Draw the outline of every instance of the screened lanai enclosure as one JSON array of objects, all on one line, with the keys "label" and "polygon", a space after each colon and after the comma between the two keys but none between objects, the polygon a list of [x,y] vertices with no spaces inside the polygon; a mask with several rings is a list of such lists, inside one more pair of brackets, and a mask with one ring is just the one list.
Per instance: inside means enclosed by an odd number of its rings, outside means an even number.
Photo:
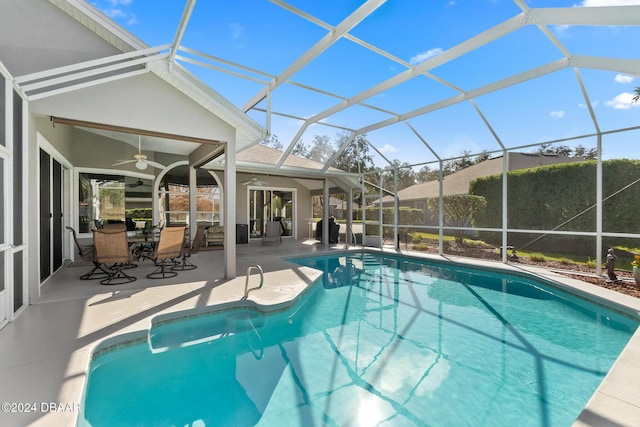
[{"label": "screened lanai enclosure", "polygon": [[[333,215],[342,219],[341,239],[373,246],[389,245],[416,250],[509,260],[520,254],[538,254],[593,264],[599,273],[606,248],[617,247],[620,268],[630,269],[634,253],[640,253],[640,225],[633,210],[640,196],[640,105],[633,100],[640,75],[636,41],[640,35],[640,2],[606,1],[545,1],[479,2],[477,9],[455,2],[440,5],[375,0],[324,4],[272,1],[255,5],[263,14],[288,23],[274,41],[293,47],[285,52],[247,35],[243,42],[267,50],[272,58],[254,58],[242,50],[207,46],[189,30],[208,12],[209,4],[190,2],[177,27],[183,31],[174,59],[207,82],[233,81],[233,90],[222,85],[216,88],[269,131],[266,144],[280,147],[284,153],[272,167],[276,171],[292,156],[306,157],[325,164],[324,173],[331,168],[358,174],[359,187],[324,195],[326,208],[319,216]],[[253,35],[269,33],[268,21],[245,30]],[[237,14],[242,6],[226,5],[221,13]],[[224,37],[224,28],[210,28],[210,37]],[[346,200],[352,201],[350,214],[343,205]]]},{"label": "screened lanai enclosure", "polygon": [[[640,103],[634,102],[640,71],[636,41],[640,35],[639,2],[629,1],[519,1],[478,3],[475,8],[452,2],[442,5],[373,1],[318,5],[307,2],[265,2],[255,6],[264,14],[288,22],[275,43],[296,37],[295,48],[284,52],[251,38],[254,46],[268,50],[273,59],[255,58],[238,49],[218,54],[189,31],[207,11],[207,5],[192,2],[177,26],[184,31],[174,59],[207,81],[234,81],[242,91],[218,90],[268,130],[270,138],[264,143],[278,145],[284,152],[273,168],[277,171],[290,156],[307,157],[344,171],[359,174],[359,187],[325,196],[328,214],[345,219],[344,200],[352,200],[351,223],[342,228],[342,239],[375,246],[383,245],[472,256],[496,256],[505,261],[521,253],[539,253],[593,264],[599,273],[606,248],[617,247],[621,268],[629,269],[633,254],[640,252],[640,225],[633,210],[640,194]],[[269,33],[269,23],[255,23],[252,34]],[[224,29],[216,28],[209,35],[224,37]],[[225,6],[223,13],[236,14],[235,6]]]}]

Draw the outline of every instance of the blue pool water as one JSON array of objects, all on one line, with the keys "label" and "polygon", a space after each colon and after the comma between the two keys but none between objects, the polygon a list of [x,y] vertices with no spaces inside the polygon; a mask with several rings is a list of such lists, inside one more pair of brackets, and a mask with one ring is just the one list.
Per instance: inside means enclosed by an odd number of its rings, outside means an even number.
[{"label": "blue pool water", "polygon": [[355,253],[319,258],[299,258],[292,262],[324,270],[323,282],[313,287],[300,303],[288,310],[264,315],[250,308],[238,308],[178,321],[155,323],[146,339],[130,339],[131,344],[95,357],[91,365],[79,425],[108,426],[479,426],[569,426],[574,421],[638,326],[638,321],[526,277],[377,254]]}]

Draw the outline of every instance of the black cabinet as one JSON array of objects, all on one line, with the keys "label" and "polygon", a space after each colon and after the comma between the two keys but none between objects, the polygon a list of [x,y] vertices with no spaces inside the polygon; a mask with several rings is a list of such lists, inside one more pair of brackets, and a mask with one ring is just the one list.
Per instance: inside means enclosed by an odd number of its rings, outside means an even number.
[{"label": "black cabinet", "polygon": [[236,244],[246,244],[249,242],[248,237],[248,224],[236,224]]}]

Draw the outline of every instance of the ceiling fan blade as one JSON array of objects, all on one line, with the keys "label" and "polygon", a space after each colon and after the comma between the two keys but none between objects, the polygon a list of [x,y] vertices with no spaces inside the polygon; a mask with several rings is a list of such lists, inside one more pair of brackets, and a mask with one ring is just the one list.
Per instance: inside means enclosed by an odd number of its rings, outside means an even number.
[{"label": "ceiling fan blade", "polygon": [[137,162],[137,160],[133,159],[135,160],[117,161],[119,162],[112,165],[112,166],[116,166],[128,163]]},{"label": "ceiling fan blade", "polygon": [[164,169],[167,168],[163,165],[159,163],[152,161],[148,160],[144,160],[147,164],[155,168],[160,169]]}]

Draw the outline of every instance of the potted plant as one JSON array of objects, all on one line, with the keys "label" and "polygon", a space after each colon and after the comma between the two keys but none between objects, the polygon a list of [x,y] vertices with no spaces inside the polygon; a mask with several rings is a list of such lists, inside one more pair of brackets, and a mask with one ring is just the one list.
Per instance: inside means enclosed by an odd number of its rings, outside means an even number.
[{"label": "potted plant", "polygon": [[640,286],[640,255],[636,255],[635,254],[634,259],[631,263],[633,267],[633,273],[635,281],[638,286]]}]

